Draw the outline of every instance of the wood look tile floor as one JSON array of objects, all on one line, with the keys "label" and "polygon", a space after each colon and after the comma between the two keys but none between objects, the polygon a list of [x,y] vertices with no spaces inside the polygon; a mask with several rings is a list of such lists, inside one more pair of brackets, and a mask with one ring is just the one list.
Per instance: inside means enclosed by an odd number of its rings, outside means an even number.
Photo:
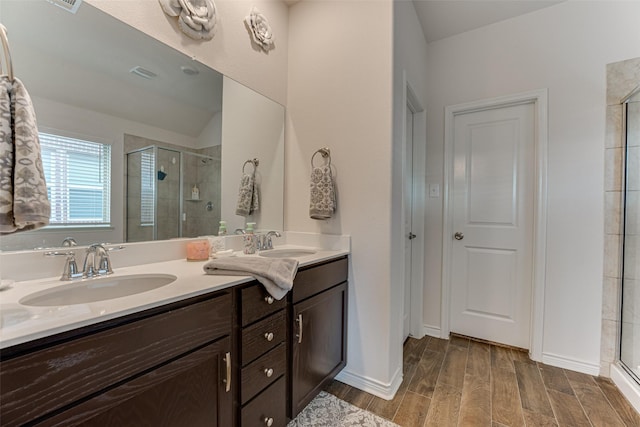
[{"label": "wood look tile floor", "polygon": [[640,427],[640,417],[610,380],[558,368],[531,361],[524,352],[453,336],[449,341],[428,337],[418,340],[409,337],[404,346],[404,380],[394,399],[387,401],[337,381],[331,382],[326,391],[360,408],[365,409],[404,427],[458,426],[467,427],[571,426],[610,427]]}]

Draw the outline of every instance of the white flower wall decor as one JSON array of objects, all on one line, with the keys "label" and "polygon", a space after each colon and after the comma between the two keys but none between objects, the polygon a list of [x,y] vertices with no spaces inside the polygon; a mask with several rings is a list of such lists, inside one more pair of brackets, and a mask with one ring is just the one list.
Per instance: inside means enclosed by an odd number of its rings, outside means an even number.
[{"label": "white flower wall decor", "polygon": [[263,50],[265,52],[267,52],[275,47],[274,43],[275,39],[271,28],[265,16],[261,14],[255,6],[251,8],[250,13],[245,19],[245,23],[250,33],[253,43]]},{"label": "white flower wall decor", "polygon": [[164,12],[169,16],[178,17],[178,24],[183,33],[196,40],[204,39],[205,40],[210,40],[214,37],[216,28],[217,14],[216,8],[213,0],[158,0]]}]

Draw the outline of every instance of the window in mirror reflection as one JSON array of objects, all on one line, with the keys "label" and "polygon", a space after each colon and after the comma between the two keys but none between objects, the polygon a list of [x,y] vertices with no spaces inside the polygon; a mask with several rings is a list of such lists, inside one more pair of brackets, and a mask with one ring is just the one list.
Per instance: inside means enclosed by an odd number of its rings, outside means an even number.
[{"label": "window in mirror reflection", "polygon": [[44,171],[51,208],[50,226],[79,225],[106,226],[110,225],[111,151],[110,145],[97,142],[83,140],[46,133],[39,133]]}]

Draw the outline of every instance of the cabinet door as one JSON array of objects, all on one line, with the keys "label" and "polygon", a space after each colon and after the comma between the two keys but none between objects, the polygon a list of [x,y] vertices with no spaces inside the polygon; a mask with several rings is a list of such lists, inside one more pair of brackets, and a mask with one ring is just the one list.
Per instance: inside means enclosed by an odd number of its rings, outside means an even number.
[{"label": "cabinet door", "polygon": [[292,384],[292,418],[296,416],[346,364],[347,286],[346,282],[293,306],[293,335]]},{"label": "cabinet door", "polygon": [[227,372],[226,355],[230,350],[230,341],[228,337],[214,343],[88,400],[38,424],[44,426],[73,426],[77,425],[102,427],[107,426],[216,426],[227,427],[233,425],[232,416],[232,391],[226,391],[226,378]]}]

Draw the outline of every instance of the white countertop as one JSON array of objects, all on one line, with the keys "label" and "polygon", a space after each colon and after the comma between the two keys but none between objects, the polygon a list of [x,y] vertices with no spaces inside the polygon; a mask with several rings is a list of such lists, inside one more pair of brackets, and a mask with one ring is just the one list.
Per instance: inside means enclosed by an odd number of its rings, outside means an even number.
[{"label": "white countertop", "polygon": [[[57,277],[17,282],[8,289],[0,292],[0,349],[93,324],[226,288],[254,280],[249,276],[222,276],[206,275],[202,269],[206,261],[188,263],[185,259],[160,262],[120,268],[114,264],[114,273],[111,277],[141,274],[168,274],[177,276],[176,280],[169,284],[152,290],[128,296],[90,303],[61,306],[43,307],[26,306],[19,303],[22,298],[33,293],[65,284],[78,282],[63,282]],[[277,248],[298,248],[316,250],[314,254],[298,257],[299,268],[349,254],[349,250],[328,250],[290,245],[284,245]],[[256,255],[238,255],[242,256],[258,256]]]}]

